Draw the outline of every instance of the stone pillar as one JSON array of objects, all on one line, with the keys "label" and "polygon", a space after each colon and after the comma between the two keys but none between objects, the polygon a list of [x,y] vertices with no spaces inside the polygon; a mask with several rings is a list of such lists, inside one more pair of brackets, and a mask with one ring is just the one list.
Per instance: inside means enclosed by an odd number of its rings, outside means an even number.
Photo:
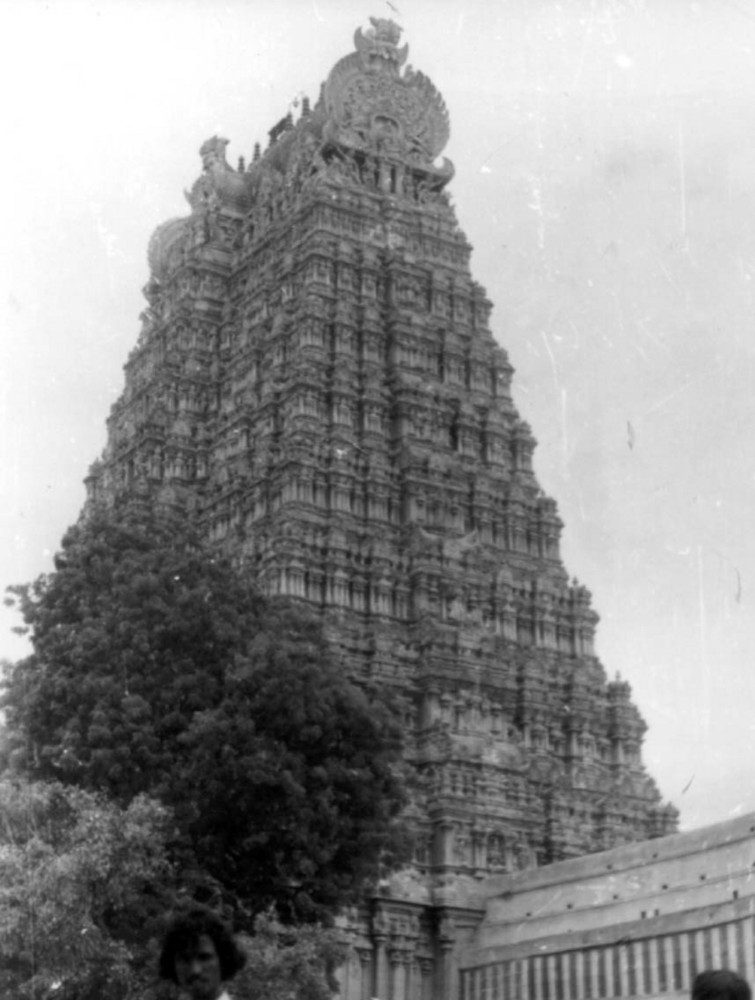
[{"label": "stone pillar", "polygon": [[440,961],[438,971],[439,981],[435,993],[439,1000],[456,1000],[458,993],[458,984],[456,980],[458,976],[454,969],[453,962],[453,951],[455,943],[455,925],[452,917],[447,914],[441,918],[438,936],[438,940],[440,951]]},{"label": "stone pillar", "polygon": [[[391,986],[390,993],[386,995],[390,1000],[412,1000],[409,993],[408,972],[411,952],[401,943],[389,949],[390,972]],[[383,995],[377,994],[383,1000]]]},{"label": "stone pillar", "polygon": [[643,941],[633,941],[628,946],[630,968],[633,968],[634,981],[629,974],[628,981],[627,994],[630,995],[630,987],[633,981],[634,988],[631,992],[631,995],[643,995],[645,991],[644,985],[645,981]]},{"label": "stone pillar", "polygon": [[389,922],[386,912],[379,906],[374,913],[372,924],[372,930],[374,945],[373,996],[382,1000],[390,1000],[390,985],[388,959],[386,946],[389,930]]},{"label": "stone pillar", "polygon": [[433,973],[433,963],[431,959],[427,958],[421,958],[418,962],[419,982],[416,986],[415,991],[416,1000],[431,1000],[433,994],[433,983],[432,979]]},{"label": "stone pillar", "polygon": [[484,874],[487,867],[487,835],[485,831],[478,829],[473,829],[472,834],[472,847],[473,863],[477,874]]},{"label": "stone pillar", "polygon": [[368,948],[357,948],[357,955],[359,960],[360,970],[359,1000],[371,1000],[369,999],[377,993],[373,989],[373,959],[374,953],[372,949]]},{"label": "stone pillar", "polygon": [[561,994],[557,991],[550,993],[552,997],[561,998],[561,1000],[576,1000],[573,994],[570,972],[570,965],[571,957],[569,953],[562,953],[555,958],[559,966],[557,981],[561,986]]},{"label": "stone pillar", "polygon": [[453,860],[453,847],[454,827],[452,822],[447,819],[441,819],[436,825],[436,856],[434,860],[437,864],[444,865],[450,865]]},{"label": "stone pillar", "polygon": [[[673,948],[672,935],[666,935],[663,940],[663,947],[660,959],[665,968],[666,974],[666,990],[670,992],[674,992],[674,971]],[[715,967],[719,968],[720,956]]]},{"label": "stone pillar", "polygon": [[720,939],[719,928],[717,924],[712,924],[705,928],[703,932],[703,936],[704,948],[707,960],[706,964],[706,968],[720,968],[722,961],[720,947]]},{"label": "stone pillar", "polygon": [[603,955],[606,997],[612,997],[620,994],[620,982],[615,981],[614,970],[615,970],[614,959],[615,950],[621,951],[621,945],[608,945],[603,951]]},{"label": "stone pillar", "polygon": [[558,997],[559,993],[557,988],[558,984],[557,966],[559,962],[560,956],[552,954],[544,957],[544,979],[543,983],[544,991],[544,995],[550,997]]},{"label": "stone pillar", "polygon": [[615,991],[618,996],[627,996],[629,993],[629,965],[632,960],[632,945],[628,941],[617,945],[619,958],[618,959],[618,971],[619,981],[615,985]]},{"label": "stone pillar", "polygon": [[659,963],[663,960],[663,956],[659,954],[658,941],[656,937],[649,938],[649,951],[650,981],[650,992],[654,995],[659,992],[659,973],[658,975]]},{"label": "stone pillar", "polygon": [[[733,922],[726,924],[724,932],[727,936],[728,963],[726,967],[735,969],[739,968],[742,960],[737,944],[737,925]],[[682,934],[682,939],[686,939],[686,934]]]},{"label": "stone pillar", "polygon": [[753,948],[755,941],[755,929],[753,916],[749,916],[744,919],[743,924],[744,960],[744,966],[743,968],[745,977],[751,984],[755,976],[755,956]]},{"label": "stone pillar", "polygon": [[545,984],[547,973],[547,962],[548,956],[532,955],[530,959],[533,972],[532,978],[533,992],[531,1000],[544,1000],[545,996]]},{"label": "stone pillar", "polygon": [[532,956],[523,956],[520,960],[520,991],[517,1000],[532,1000],[530,989],[530,974],[533,960]]},{"label": "stone pillar", "polygon": [[600,996],[599,985],[599,971],[600,953],[598,948],[591,948],[588,954],[588,960],[590,964],[591,995],[594,997]]},{"label": "stone pillar", "polygon": [[691,948],[690,933],[686,931],[680,934],[680,951],[681,979],[680,988],[686,992],[690,991],[692,977],[690,976],[691,958]]},{"label": "stone pillar", "polygon": [[574,1000],[582,1000],[586,997],[585,984],[585,975],[584,971],[585,961],[585,954],[583,950],[578,950],[573,953],[573,958],[575,965],[575,995]]},{"label": "stone pillar", "polygon": [[702,929],[692,932],[692,941],[696,963],[696,967],[697,971],[703,971],[707,966],[705,957],[704,938],[705,930]]}]

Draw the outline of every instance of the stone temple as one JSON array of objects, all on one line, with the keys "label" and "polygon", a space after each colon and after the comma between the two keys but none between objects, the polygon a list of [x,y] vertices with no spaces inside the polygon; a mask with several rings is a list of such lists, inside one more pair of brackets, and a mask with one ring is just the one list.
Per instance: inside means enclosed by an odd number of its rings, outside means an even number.
[{"label": "stone temple", "polygon": [[416,956],[430,963],[451,909],[484,877],[524,870],[671,833],[677,821],[642,764],[643,721],[624,681],[609,681],[592,647],[597,618],[586,589],[571,582],[558,551],[562,521],[532,472],[533,435],[511,401],[512,365],[490,329],[491,304],[469,270],[471,250],[446,193],[454,167],[441,155],[449,138],[449,113],[431,80],[408,66],[396,24],[373,18],[371,29],[355,32],[355,50],[333,66],[317,100],[272,127],[265,151],[256,146],[250,164],[228,165],[225,139],[213,137],[201,145],[202,172],[187,194],[191,214],[161,224],[148,245],[150,273],[139,339],[125,366],[125,389],[109,416],[107,448],[88,474],[88,505],[113,504],[122,498],[177,509],[244,566],[265,593],[294,596],[319,611],[347,672],[393,688],[405,696],[408,755],[418,778],[413,813],[418,843],[413,867],[372,907],[363,944],[367,964],[377,962],[392,919],[401,921]]}]

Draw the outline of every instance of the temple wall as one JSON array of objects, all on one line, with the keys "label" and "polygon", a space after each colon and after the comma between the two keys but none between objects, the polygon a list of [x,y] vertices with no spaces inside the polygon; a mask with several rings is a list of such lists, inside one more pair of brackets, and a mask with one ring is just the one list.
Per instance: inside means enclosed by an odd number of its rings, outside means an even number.
[{"label": "temple wall", "polygon": [[485,915],[470,945],[462,951],[459,961],[459,998],[466,1000],[604,1000],[613,997],[663,997],[687,994],[695,974],[706,967],[734,968],[752,981],[755,974],[755,814],[710,827],[628,846],[485,882]]}]

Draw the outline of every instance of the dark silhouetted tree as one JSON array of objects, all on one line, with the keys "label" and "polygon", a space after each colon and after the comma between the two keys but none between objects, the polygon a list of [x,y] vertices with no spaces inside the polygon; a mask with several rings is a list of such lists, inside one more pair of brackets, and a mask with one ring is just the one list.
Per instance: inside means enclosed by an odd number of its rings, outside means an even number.
[{"label": "dark silhouetted tree", "polygon": [[257,912],[273,903],[285,919],[313,919],[352,901],[376,879],[382,865],[398,860],[406,844],[398,819],[403,803],[400,726],[384,699],[350,681],[324,641],[319,622],[295,604],[262,598],[228,560],[205,548],[173,523],[142,523],[100,515],[68,531],[53,572],[13,591],[29,632],[33,652],[7,670],[3,703],[9,729],[5,749],[9,768],[33,778],[55,779],[107,793],[123,806],[145,791],[171,806],[198,863]]}]

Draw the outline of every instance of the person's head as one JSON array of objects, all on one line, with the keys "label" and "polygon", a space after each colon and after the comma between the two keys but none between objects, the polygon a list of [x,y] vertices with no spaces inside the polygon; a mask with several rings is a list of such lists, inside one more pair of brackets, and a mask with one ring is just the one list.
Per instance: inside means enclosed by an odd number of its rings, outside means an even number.
[{"label": "person's head", "polygon": [[692,1000],[751,1000],[751,990],[746,980],[737,973],[727,970],[704,970],[697,975],[692,985]]},{"label": "person's head", "polygon": [[161,977],[172,981],[188,993],[193,1000],[217,1000],[223,989],[222,984],[233,977],[245,964],[246,956],[236,943],[228,927],[213,911],[205,907],[196,907],[175,916],[166,933],[159,961],[159,972]]}]

